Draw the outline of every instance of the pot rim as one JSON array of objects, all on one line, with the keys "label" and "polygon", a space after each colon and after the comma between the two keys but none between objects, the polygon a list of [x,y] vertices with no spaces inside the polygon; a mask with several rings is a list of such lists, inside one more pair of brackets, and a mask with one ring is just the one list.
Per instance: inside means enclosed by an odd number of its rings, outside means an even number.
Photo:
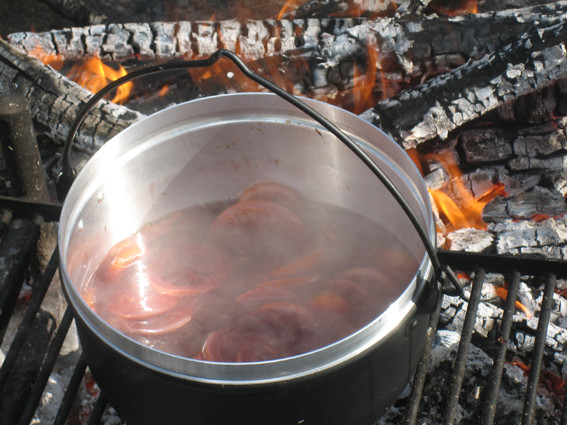
[{"label": "pot rim", "polygon": [[[433,275],[433,267],[425,249],[416,273],[403,292],[385,311],[371,322],[352,334],[327,346],[295,356],[265,361],[244,363],[232,363],[214,362],[178,356],[151,348],[129,337],[110,326],[91,310],[79,294],[68,273],[66,265],[67,247],[72,229],[65,235],[65,229],[74,227],[66,222],[64,218],[72,218],[78,207],[65,201],[61,216],[64,226],[60,225],[58,237],[60,260],[60,275],[65,294],[76,315],[102,341],[127,358],[145,367],[170,376],[199,382],[226,385],[241,385],[270,383],[303,377],[326,370],[354,359],[373,347],[396,329],[402,321],[416,310],[416,304],[426,283]],[[94,158],[100,159],[127,135],[138,128],[151,122],[159,123],[163,116],[179,108],[193,108],[200,103],[233,101],[237,106],[242,99],[249,98],[256,99],[258,104],[279,101],[284,102],[281,108],[283,114],[287,108],[296,109],[270,93],[237,93],[200,98],[169,107],[137,122],[111,139],[89,160],[71,187],[68,198],[72,195],[85,170],[91,166]],[[370,128],[382,137],[391,141],[389,148],[400,151],[406,157],[405,152],[382,131],[356,115],[335,106],[317,100],[301,98],[310,106],[322,113],[332,113],[335,119],[337,114],[358,126]],[[436,235],[429,197],[423,194],[427,192],[424,182],[410,158],[403,167],[413,167],[412,174],[420,176],[418,181],[414,178],[407,182],[423,207],[429,238],[435,242]],[[301,124],[326,131],[310,118],[306,116],[300,119]],[[361,142],[367,150],[373,150],[371,146]],[[399,171],[399,164],[388,164]]]}]

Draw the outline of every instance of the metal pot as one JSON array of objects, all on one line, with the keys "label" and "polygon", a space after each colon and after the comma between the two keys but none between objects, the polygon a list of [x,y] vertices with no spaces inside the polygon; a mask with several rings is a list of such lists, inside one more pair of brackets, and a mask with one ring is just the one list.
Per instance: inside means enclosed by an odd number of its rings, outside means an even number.
[{"label": "metal pot", "polygon": [[[430,303],[438,298],[431,289],[432,265],[423,244],[405,213],[373,173],[346,147],[318,123],[273,94],[244,93],[203,98],[166,109],[131,126],[104,145],[84,167],[73,184],[64,203],[59,230],[60,266],[63,288],[74,311],[82,347],[90,368],[106,397],[129,424],[307,424],[344,425],[373,424],[396,399],[406,385],[417,363],[427,327]],[[217,363],[179,357],[146,347],[112,328],[93,312],[80,296],[82,287],[109,248],[145,224],[184,207],[232,197],[262,178],[283,182],[312,199],[347,208],[384,225],[404,242],[408,252],[419,265],[411,280],[402,283],[401,295],[384,313],[355,333],[324,348],[288,358],[252,363]],[[432,242],[436,239],[428,193],[420,174],[405,152],[381,131],[351,113],[325,103],[305,99],[306,103],[325,116],[351,137],[391,180],[411,207]]]}]

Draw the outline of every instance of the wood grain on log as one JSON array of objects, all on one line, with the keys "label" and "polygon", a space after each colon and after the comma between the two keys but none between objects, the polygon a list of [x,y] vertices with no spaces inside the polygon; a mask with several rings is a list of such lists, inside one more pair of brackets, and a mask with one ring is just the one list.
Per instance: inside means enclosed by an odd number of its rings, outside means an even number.
[{"label": "wood grain on log", "polygon": [[[24,95],[29,99],[34,119],[46,132],[53,140],[61,142],[65,140],[71,124],[77,116],[79,109],[91,96],[90,92],[64,77],[63,75],[36,59],[23,53],[3,40],[0,40],[0,94],[16,93]],[[78,146],[90,151],[94,151],[107,140],[144,115],[123,106],[102,100],[92,111],[79,130],[77,137]]]}]

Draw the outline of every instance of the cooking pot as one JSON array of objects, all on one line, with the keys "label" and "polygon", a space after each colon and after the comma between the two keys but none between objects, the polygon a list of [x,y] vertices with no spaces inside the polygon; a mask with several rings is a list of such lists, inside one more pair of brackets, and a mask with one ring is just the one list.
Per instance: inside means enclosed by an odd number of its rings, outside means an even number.
[{"label": "cooking pot", "polygon": [[[268,93],[243,93],[206,97],[174,106],[139,121],[110,140],[87,163],[73,182],[63,205],[59,230],[60,273],[64,291],[73,310],[84,355],[104,395],[128,424],[248,424],[372,425],[397,398],[410,379],[419,358],[432,306],[437,299],[432,261],[411,220],[391,194],[370,169],[325,127],[276,95]],[[145,225],[181,209],[222,199],[229,199],[260,180],[283,182],[310,199],[346,208],[382,225],[402,240],[407,254],[418,264],[410,280],[399,283],[401,294],[383,313],[354,333],[327,346],[291,357],[247,363],[212,362],[178,356],[147,347],[117,330],[96,315],[81,296],[83,287],[110,248]],[[433,244],[436,238],[427,189],[417,169],[404,151],[380,130],[355,115],[334,106],[305,98],[303,102],[333,122],[373,161],[398,190]]]}]

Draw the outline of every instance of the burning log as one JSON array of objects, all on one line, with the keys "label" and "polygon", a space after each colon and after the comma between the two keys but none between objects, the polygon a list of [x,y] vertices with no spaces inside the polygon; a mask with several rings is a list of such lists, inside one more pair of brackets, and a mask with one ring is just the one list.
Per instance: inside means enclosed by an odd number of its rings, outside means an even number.
[{"label": "burning log", "polygon": [[[46,128],[46,132],[53,140],[62,141],[66,138],[71,124],[76,117],[81,105],[91,97],[91,93],[63,76],[52,68],[45,65],[38,60],[18,50],[3,40],[0,40],[0,94],[10,94],[16,93],[24,95],[29,99],[33,115],[37,123]],[[101,101],[89,116],[79,131],[77,140],[83,149],[92,152],[112,136],[128,126],[134,121],[142,117],[140,113],[107,101]]]},{"label": "burning log", "polygon": [[373,122],[391,132],[396,139],[403,143],[405,147],[410,147],[438,136],[445,139],[451,131],[495,108],[523,95],[567,77],[567,52],[565,44],[567,37],[567,23],[563,22],[548,28],[531,31],[518,41],[501,49],[497,52],[428,81],[393,98],[380,102],[373,111]]},{"label": "burning log", "polygon": [[330,16],[338,17],[341,16],[368,16],[372,17],[385,16],[391,16],[397,9],[396,1],[390,0],[310,0],[293,10],[287,11],[285,7],[280,14],[286,19],[309,18],[324,18]]},{"label": "burning log", "polygon": [[335,103],[361,80],[373,93],[366,108],[375,103],[376,99],[389,97],[425,79],[467,64],[474,74],[473,61],[481,56],[499,51],[503,46],[516,42],[522,33],[550,27],[565,20],[567,2],[559,2],[551,5],[444,19],[428,19],[417,22],[409,16],[377,19],[373,21],[350,19],[328,19],[197,22],[181,22],[142,24],[115,24],[58,30],[42,33],[18,33],[7,36],[10,42],[30,54],[36,54],[40,45],[42,56],[57,55],[58,59],[75,60],[91,54],[114,60],[124,60],[136,57],[162,60],[174,57],[201,57],[221,48],[234,50],[248,60],[261,61],[269,57],[277,57],[279,65],[274,71],[289,82],[295,93],[321,98]]},{"label": "burning log", "polygon": [[11,34],[7,37],[10,43],[31,55],[57,56],[61,60],[78,60],[88,55],[118,61],[138,57],[142,59],[159,59],[179,57],[189,58],[206,56],[221,48],[238,51],[244,59],[253,60],[280,53],[305,45],[312,45],[317,43],[321,34],[339,34],[360,23],[358,19],[314,19],[246,21],[233,20],[213,22],[208,21],[196,22],[183,21],[179,22],[157,22],[149,24],[119,24],[99,25],[50,31],[42,33],[25,32]]}]

